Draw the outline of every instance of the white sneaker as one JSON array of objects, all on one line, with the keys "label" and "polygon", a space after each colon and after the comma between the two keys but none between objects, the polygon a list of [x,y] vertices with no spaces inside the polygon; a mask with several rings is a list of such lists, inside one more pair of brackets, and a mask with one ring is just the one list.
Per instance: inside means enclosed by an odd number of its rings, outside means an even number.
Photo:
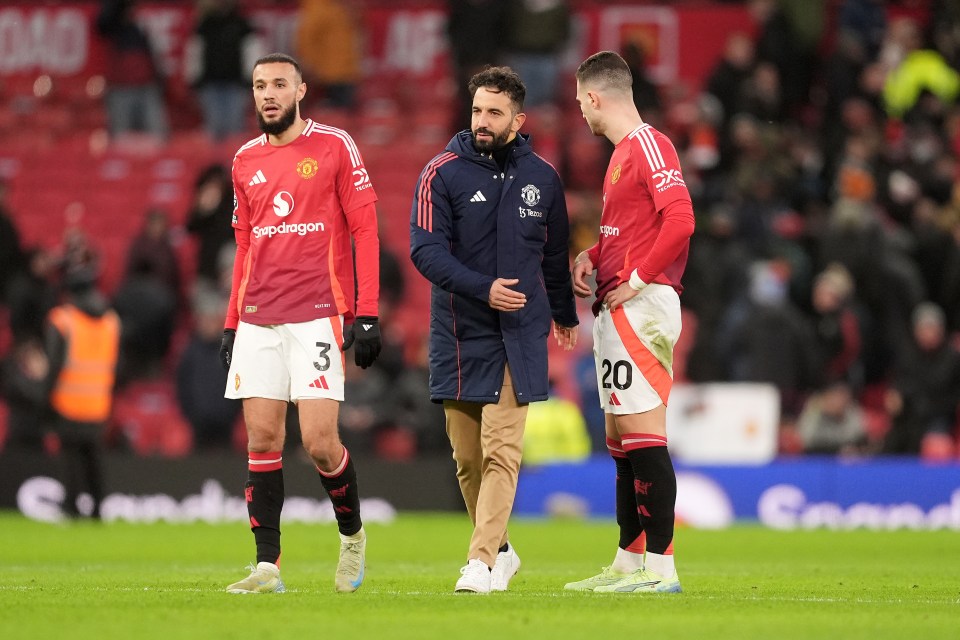
[{"label": "white sneaker", "polygon": [[455,591],[458,592],[489,593],[491,589],[491,574],[490,567],[479,559],[471,559],[465,567],[461,568],[461,578],[456,582]]},{"label": "white sneaker", "polygon": [[362,527],[356,535],[345,538],[341,535],[341,543],[339,559],[335,580],[335,589],[339,592],[354,592],[361,586],[365,575],[365,551],[366,537],[365,532]]},{"label": "white sneaker", "polygon": [[520,568],[521,562],[513,546],[508,542],[506,551],[500,552],[498,554],[491,572],[491,576],[490,591],[506,591],[510,581]]},{"label": "white sneaker", "polygon": [[252,593],[256,594],[263,593],[285,593],[285,587],[280,577],[279,568],[275,564],[267,562],[260,562],[255,566],[249,566],[251,573],[244,579],[228,586],[226,590],[228,593],[241,594]]}]

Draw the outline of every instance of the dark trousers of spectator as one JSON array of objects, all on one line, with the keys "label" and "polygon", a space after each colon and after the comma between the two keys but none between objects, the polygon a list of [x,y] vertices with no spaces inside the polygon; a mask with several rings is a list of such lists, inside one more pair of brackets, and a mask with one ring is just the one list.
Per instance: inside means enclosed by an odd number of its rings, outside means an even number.
[{"label": "dark trousers of spectator", "polygon": [[[60,437],[63,465],[65,494],[63,505],[64,514],[71,518],[85,516],[100,519],[100,507],[104,496],[102,450],[103,425],[94,423],[82,423],[60,420],[58,432]],[[90,512],[81,511],[78,504],[78,498],[84,490],[92,497],[92,506]]]}]

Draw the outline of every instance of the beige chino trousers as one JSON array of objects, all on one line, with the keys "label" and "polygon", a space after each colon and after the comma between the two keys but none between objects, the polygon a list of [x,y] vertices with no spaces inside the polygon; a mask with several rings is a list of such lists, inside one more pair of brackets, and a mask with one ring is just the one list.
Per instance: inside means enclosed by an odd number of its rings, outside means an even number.
[{"label": "beige chino trousers", "polygon": [[453,449],[453,457],[457,464],[457,477],[468,513],[474,526],[467,559],[479,559],[492,568],[499,548],[508,540],[507,525],[515,498],[522,455],[523,435],[528,405],[517,403],[508,366],[498,404],[444,400],[447,433]]}]

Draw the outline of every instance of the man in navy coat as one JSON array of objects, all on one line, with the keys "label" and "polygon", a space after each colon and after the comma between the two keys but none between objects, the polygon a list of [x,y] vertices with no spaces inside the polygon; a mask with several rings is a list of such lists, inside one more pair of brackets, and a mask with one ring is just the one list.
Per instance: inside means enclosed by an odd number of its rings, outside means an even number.
[{"label": "man in navy coat", "polygon": [[457,477],[474,529],[467,558],[455,591],[481,593],[506,589],[521,562],[508,540],[507,525],[514,501],[522,453],[522,441],[528,403],[548,398],[547,338],[551,328],[561,348],[572,349],[577,339],[577,318],[568,261],[568,222],[562,182],[552,166],[533,152],[528,137],[518,133],[526,117],[522,111],[526,87],[509,67],[493,67],[474,75],[468,86],[473,100],[471,130],[456,134],[443,152],[427,163],[418,180],[411,215],[411,257],[418,270],[432,283],[429,366],[431,399],[444,404],[447,431],[457,465]]}]

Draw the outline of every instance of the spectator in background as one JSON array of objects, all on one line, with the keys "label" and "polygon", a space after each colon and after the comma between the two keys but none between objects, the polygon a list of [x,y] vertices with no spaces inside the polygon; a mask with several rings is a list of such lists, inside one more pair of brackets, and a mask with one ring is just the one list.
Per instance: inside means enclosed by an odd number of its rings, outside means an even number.
[{"label": "spectator in background", "polygon": [[134,237],[128,250],[126,268],[126,275],[136,272],[152,274],[166,288],[178,298],[181,292],[179,267],[168,215],[164,210],[154,208],[148,210],[144,218],[144,223],[139,233]]},{"label": "spectator in background", "polygon": [[137,0],[104,0],[96,22],[97,31],[104,39],[107,46],[106,88],[106,101],[110,133],[115,137],[132,131],[145,132],[162,139],[167,137],[169,130],[167,114],[164,98],[163,78],[148,36],[133,18],[133,10]]},{"label": "spectator in background", "polygon": [[125,274],[114,296],[114,306],[124,325],[121,346],[120,382],[124,384],[133,380],[153,378],[161,373],[163,361],[169,350],[175,326],[179,295],[179,276],[177,260],[169,235],[166,214],[158,209],[147,212],[143,229],[130,245]]},{"label": "spectator in background", "polygon": [[195,183],[192,207],[188,215],[186,230],[197,238],[196,275],[199,281],[195,284],[220,289],[220,255],[226,249],[231,255],[235,249],[234,232],[231,223],[233,204],[232,182],[229,171],[226,167],[220,164],[212,164],[203,169],[198,176]]},{"label": "spectator in background", "polygon": [[[758,32],[755,43],[757,60],[761,63],[770,63],[775,69],[782,91],[782,108],[784,112],[793,114],[802,103],[809,100],[809,90],[814,68],[815,52],[823,22],[824,1],[809,1],[789,3],[782,0],[749,0],[747,6],[757,24]],[[809,28],[806,32],[802,29],[804,20]]]},{"label": "spectator in background", "polygon": [[469,127],[472,99],[467,89],[470,78],[488,65],[496,65],[501,62],[502,52],[501,45],[506,26],[506,13],[509,5],[507,0],[447,0],[448,13],[447,34],[450,46],[454,71],[454,80],[457,91],[451,130],[458,131]]},{"label": "spectator in background", "polygon": [[44,449],[45,439],[51,426],[51,417],[48,399],[46,392],[49,363],[41,341],[31,338],[15,343],[0,363],[0,397],[6,402],[9,412],[7,419],[7,436],[4,445],[9,450],[40,452]]},{"label": "spectator in background", "polygon": [[527,87],[526,105],[532,108],[554,103],[562,53],[571,35],[571,19],[569,3],[565,0],[514,0],[508,4],[506,18],[505,61],[524,81]]},{"label": "spectator in background", "polygon": [[309,86],[308,99],[320,98],[322,106],[337,109],[352,109],[356,103],[356,88],[361,76],[361,50],[358,18],[352,5],[342,0],[301,0],[298,26],[295,36],[295,54],[301,62],[304,74],[304,82]]},{"label": "spectator in background", "polygon": [[43,325],[48,313],[57,303],[57,290],[52,280],[57,266],[57,259],[50,251],[37,247],[27,251],[27,269],[15,275],[9,286],[8,301],[10,316],[10,326],[14,342],[24,342],[30,339],[43,340]]},{"label": "spectator in background", "polygon": [[933,96],[944,104],[952,104],[960,93],[960,74],[950,66],[938,51],[923,47],[923,37],[919,26],[912,18],[901,18],[892,22],[887,32],[887,37],[880,54],[880,60],[888,71],[883,90],[883,97],[888,115],[901,120],[918,105],[924,95]]},{"label": "spectator in background", "polygon": [[787,269],[782,261],[759,261],[750,267],[749,284],[744,296],[729,306],[717,336],[717,345],[721,362],[728,364],[726,379],[731,381],[766,382],[775,385],[780,393],[783,412],[789,417],[798,415],[808,392],[815,387],[817,372],[816,343],[809,322],[787,296]]},{"label": "spectator in background", "polygon": [[[66,466],[64,512],[69,517],[88,516],[99,519],[103,490],[101,452],[104,427],[111,413],[120,339],[120,320],[96,287],[97,271],[95,264],[71,264],[64,273],[65,302],[50,312],[45,339],[49,369],[46,383]],[[89,510],[81,509],[77,499],[85,487],[93,501]]]},{"label": "spectator in background", "polygon": [[884,444],[884,453],[915,454],[920,452],[923,439],[930,434],[954,434],[960,405],[960,353],[945,341],[945,318],[943,310],[933,303],[922,303],[913,311],[913,342],[903,349],[895,366],[893,381],[885,399],[888,412],[893,416],[893,422]]},{"label": "spectator in background", "polygon": [[21,246],[20,235],[8,208],[7,201],[8,185],[5,179],[0,178],[0,304],[6,303],[9,286],[15,275],[26,269],[26,256]]},{"label": "spectator in background", "polygon": [[854,288],[854,282],[849,272],[841,264],[833,263],[816,276],[813,284],[812,299],[814,330],[821,364],[819,368],[826,380],[846,380],[854,383],[858,387],[863,381],[862,367],[860,362],[861,340],[860,322],[852,307]]},{"label": "spectator in background", "polygon": [[728,37],[722,57],[714,66],[707,79],[707,91],[718,99],[723,110],[723,130],[725,131],[736,111],[736,107],[743,90],[743,86],[753,74],[753,70],[756,63],[755,48],[752,40],[746,33],[735,32]]},{"label": "spectator in background", "polygon": [[805,453],[824,454],[853,454],[867,451],[866,422],[864,413],[856,401],[850,384],[842,379],[836,379],[812,395],[806,402],[797,421],[797,427]]},{"label": "spectator in background", "polygon": [[207,133],[218,141],[228,136],[243,133],[246,129],[245,124],[250,97],[249,79],[255,60],[262,54],[260,41],[253,27],[240,10],[238,0],[197,0],[198,19],[194,32],[186,44],[184,55],[186,81],[196,88],[203,108],[204,124]]},{"label": "spectator in background", "polygon": [[193,310],[194,327],[188,343],[181,355],[176,369],[176,391],[180,411],[192,427],[194,447],[198,450],[227,450],[230,446],[234,427],[242,407],[238,401],[224,398],[222,392],[225,387],[227,375],[218,360],[227,299],[217,291],[201,287],[195,292]]},{"label": "spectator in background", "polygon": [[652,81],[647,70],[646,57],[646,52],[642,44],[631,40],[624,44],[622,55],[630,70],[634,80],[632,88],[634,104],[645,122],[659,121],[662,115],[663,105],[660,95],[659,87]]}]

